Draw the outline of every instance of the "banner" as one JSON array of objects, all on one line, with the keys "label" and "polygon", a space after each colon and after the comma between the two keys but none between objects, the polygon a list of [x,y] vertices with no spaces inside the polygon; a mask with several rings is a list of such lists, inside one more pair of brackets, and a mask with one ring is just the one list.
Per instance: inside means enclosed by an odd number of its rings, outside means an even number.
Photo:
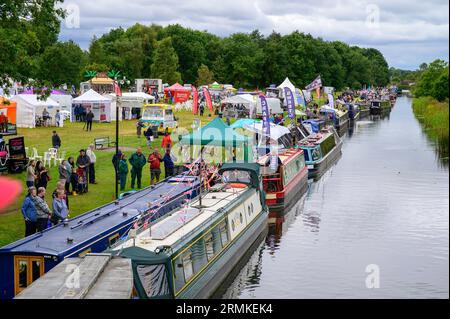
[{"label": "banner", "polygon": [[291,119],[295,119],[295,103],[293,93],[290,88],[286,87],[284,87],[284,94],[288,112],[288,117]]},{"label": "banner", "polygon": [[213,109],[211,97],[209,91],[206,87],[203,87],[203,94],[205,98],[206,104],[208,107],[211,113],[212,111],[213,113]]},{"label": "banner", "polygon": [[115,93],[117,97],[121,97],[122,96],[122,92],[120,87],[116,81],[114,81],[114,93]]},{"label": "banner", "polygon": [[321,88],[319,87],[316,88],[316,93],[317,99],[320,99],[321,95]]},{"label": "banner", "polygon": [[322,86],[322,82],[320,74],[316,79],[307,86],[306,85],[306,90],[313,90],[321,87]]},{"label": "banner", "polygon": [[328,101],[329,101],[328,105],[333,108],[334,108],[334,96],[332,94],[328,94]]},{"label": "banner", "polygon": [[193,114],[198,114],[198,92],[194,85],[193,87],[192,85],[193,99],[193,104],[192,108]]},{"label": "banner", "polygon": [[270,122],[269,118],[270,116],[269,111],[269,107],[265,96],[264,95],[260,95],[259,98],[260,98],[262,114],[262,123],[263,135],[267,137],[270,136]]}]

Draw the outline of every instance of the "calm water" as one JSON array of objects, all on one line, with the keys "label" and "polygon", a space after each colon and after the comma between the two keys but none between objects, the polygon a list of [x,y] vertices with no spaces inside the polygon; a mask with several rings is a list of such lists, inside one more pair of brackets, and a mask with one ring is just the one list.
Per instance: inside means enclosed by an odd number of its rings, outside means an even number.
[{"label": "calm water", "polygon": [[[342,158],[318,181],[310,184],[308,192],[287,215],[274,221],[269,230],[269,235],[262,240],[234,280],[226,286],[225,298],[449,298],[449,170],[435,154],[435,146],[427,139],[412,112],[410,98],[400,98],[389,116],[382,119],[364,119],[356,124],[353,130],[345,139]],[[370,289],[366,288],[366,267],[372,264],[379,266],[380,288]]]}]

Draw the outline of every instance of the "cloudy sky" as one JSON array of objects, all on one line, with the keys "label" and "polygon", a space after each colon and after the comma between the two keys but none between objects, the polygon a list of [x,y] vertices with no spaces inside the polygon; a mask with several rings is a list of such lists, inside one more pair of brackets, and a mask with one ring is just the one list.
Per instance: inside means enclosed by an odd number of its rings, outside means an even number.
[{"label": "cloudy sky", "polygon": [[165,26],[176,23],[195,29],[208,31],[219,36],[226,36],[235,32],[249,32],[258,28],[263,34],[270,34],[274,30],[283,34],[298,30],[326,40],[338,40],[354,45],[377,48],[384,54],[390,66],[406,69],[416,69],[420,63],[433,61],[437,57],[448,61],[449,49],[449,0],[274,0],[130,0],[97,0],[93,1],[79,0],[66,0],[63,6],[68,10],[69,16],[62,24],[60,40],[72,39],[86,49],[94,35],[99,36],[113,28],[121,27],[126,28],[136,23],[149,24],[153,23]]}]

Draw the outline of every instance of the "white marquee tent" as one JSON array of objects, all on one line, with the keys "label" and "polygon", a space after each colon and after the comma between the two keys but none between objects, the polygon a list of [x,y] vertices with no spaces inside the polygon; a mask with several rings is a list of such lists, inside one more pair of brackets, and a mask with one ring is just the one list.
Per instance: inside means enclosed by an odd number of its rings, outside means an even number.
[{"label": "white marquee tent", "polygon": [[281,89],[281,95],[284,99],[284,88],[287,87],[291,90],[294,95],[294,99],[295,105],[296,107],[298,104],[297,98],[295,97],[296,91],[296,89],[294,85],[288,78],[287,76],[286,79],[276,88]]},{"label": "white marquee tent", "polygon": [[90,108],[94,114],[94,121],[105,122],[110,122],[111,118],[115,119],[115,107],[112,111],[111,104],[111,98],[106,97],[101,95],[92,89],[89,90],[77,98],[73,99],[72,104],[75,105],[80,105],[88,111]]},{"label": "white marquee tent", "polygon": [[20,94],[15,96],[10,100],[17,102],[17,127],[26,128],[34,128],[36,123],[36,116],[42,116],[43,109],[46,109],[51,117],[53,122],[56,114],[56,110],[60,109],[60,104],[51,98],[47,98],[46,100],[39,100],[38,95],[32,94]]},{"label": "white marquee tent", "polygon": [[[147,94],[143,92],[123,92],[122,95],[120,107],[121,108],[119,118],[122,119],[123,115],[126,120],[132,119],[132,110],[137,108],[139,109],[143,108],[144,105],[154,103],[155,97],[151,95]],[[111,112],[112,120],[115,120],[115,114],[117,99],[116,94],[112,93],[108,95],[112,99],[111,106]]]}]

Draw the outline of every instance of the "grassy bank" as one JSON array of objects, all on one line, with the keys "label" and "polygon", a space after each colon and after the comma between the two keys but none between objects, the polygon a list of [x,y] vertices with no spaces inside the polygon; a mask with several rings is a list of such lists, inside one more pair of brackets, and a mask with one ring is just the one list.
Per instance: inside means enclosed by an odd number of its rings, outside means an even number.
[{"label": "grassy bank", "polygon": [[414,98],[412,107],[415,115],[424,128],[424,130],[429,138],[437,143],[440,158],[448,161],[449,120],[449,104],[448,100],[445,102],[440,102],[430,97],[422,97],[418,98]]},{"label": "grassy bank", "polygon": [[[96,170],[97,185],[89,185],[89,193],[77,196],[70,196],[69,200],[70,210],[70,216],[74,217],[89,210],[114,200],[115,189],[114,180],[116,175],[111,161],[115,150],[99,150],[95,152],[97,157]],[[61,138],[62,142],[61,150],[66,152],[65,158],[72,156],[76,159],[81,148],[86,148],[93,142],[94,138],[109,136],[111,140],[115,138],[115,123],[93,123],[92,132],[83,131],[83,123],[71,123],[65,122],[65,126],[56,129]],[[20,209],[26,191],[25,180],[25,173],[8,175],[12,178],[20,180],[23,184],[23,190],[17,201],[6,210],[0,213],[0,247],[23,237],[24,233],[24,225]],[[122,121],[120,126],[119,146],[129,148],[123,152],[129,157],[137,147],[142,147],[144,153],[147,157],[150,151],[143,136],[138,140],[136,133],[136,121]],[[25,136],[25,145],[31,149],[35,146],[40,156],[51,147],[51,138],[52,132],[55,128],[50,127],[46,128],[39,128],[31,129],[18,129],[18,136]],[[194,116],[190,112],[182,111],[175,113],[178,120],[179,126],[190,130]],[[55,189],[58,178],[57,167],[51,166],[50,171],[51,179],[46,192],[51,193]],[[145,166],[143,173],[143,187],[149,186],[150,182],[149,166]],[[202,126],[215,117],[205,115],[202,119]],[[161,147],[162,137],[154,140],[153,147]],[[130,189],[130,174],[129,174],[125,191]],[[51,204],[50,199],[51,195],[47,193],[47,202]],[[164,176],[164,169],[162,169],[162,179]]]}]

